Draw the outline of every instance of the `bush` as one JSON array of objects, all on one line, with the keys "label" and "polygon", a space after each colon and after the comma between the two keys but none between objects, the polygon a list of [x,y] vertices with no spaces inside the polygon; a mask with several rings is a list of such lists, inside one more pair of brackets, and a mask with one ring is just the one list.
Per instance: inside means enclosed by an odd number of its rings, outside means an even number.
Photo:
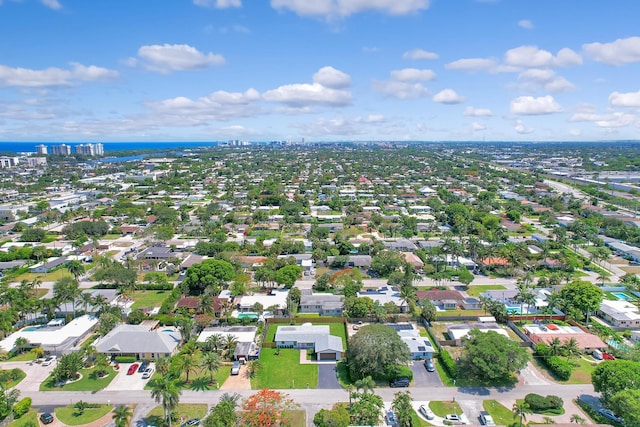
[{"label": "bush", "polygon": [[118,363],[135,363],[137,359],[135,356],[116,356],[114,360]]},{"label": "bush", "polygon": [[413,378],[413,373],[411,369],[407,366],[403,365],[393,365],[395,366],[390,366],[387,372],[387,380],[392,381],[398,378],[409,378],[411,381]]},{"label": "bush", "polygon": [[545,366],[559,379],[565,381],[570,379],[573,369],[572,365],[567,361],[559,357],[550,354],[550,348],[542,343],[535,346],[535,355],[538,356]]},{"label": "bush", "polygon": [[458,374],[457,366],[455,362],[450,355],[448,351],[442,349],[438,355],[440,361],[445,369],[448,373],[451,378],[456,379]]},{"label": "bush", "polygon": [[562,409],[564,404],[563,400],[559,397],[551,395],[544,397],[540,395],[531,393],[526,395],[524,400],[530,407],[533,412],[540,413],[549,411],[558,410]]},{"label": "bush", "polygon": [[28,412],[31,407],[32,401],[31,397],[22,398],[19,402],[14,405],[13,412],[16,419],[21,417],[23,415]]}]

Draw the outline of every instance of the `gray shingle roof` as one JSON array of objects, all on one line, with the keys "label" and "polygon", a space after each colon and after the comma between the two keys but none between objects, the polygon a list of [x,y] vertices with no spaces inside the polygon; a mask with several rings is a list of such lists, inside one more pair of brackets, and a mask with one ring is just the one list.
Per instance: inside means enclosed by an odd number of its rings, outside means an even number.
[{"label": "gray shingle roof", "polygon": [[136,325],[129,325],[123,324],[117,326],[105,336],[95,342],[96,349],[101,353],[141,353],[145,352],[154,353],[172,353],[182,339],[180,332],[176,331],[169,332],[165,332],[161,330],[151,331],[143,327]]}]

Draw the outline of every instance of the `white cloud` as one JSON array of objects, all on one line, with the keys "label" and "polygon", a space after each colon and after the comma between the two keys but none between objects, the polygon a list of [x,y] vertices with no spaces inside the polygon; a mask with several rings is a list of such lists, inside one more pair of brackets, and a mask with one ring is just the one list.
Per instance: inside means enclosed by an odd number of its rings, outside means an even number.
[{"label": "white cloud", "polygon": [[472,122],[471,126],[473,131],[481,131],[486,130],[486,124],[482,122],[474,121],[476,122]]},{"label": "white cloud", "polygon": [[548,67],[566,67],[578,65],[582,63],[582,59],[579,54],[568,48],[564,48],[558,51],[556,56],[545,50],[540,49],[536,46],[522,46],[508,50],[505,54],[504,63],[511,66],[525,68]]},{"label": "white cloud", "polygon": [[312,0],[271,0],[271,6],[275,9],[279,10],[286,9],[302,16],[311,16],[329,19],[344,17],[357,13],[368,11],[376,11],[393,15],[404,15],[418,12],[429,8],[429,0]]},{"label": "white cloud", "polygon": [[494,115],[490,109],[482,108],[475,108],[470,106],[465,108],[464,114],[465,116],[476,117],[490,117]]},{"label": "white cloud", "polygon": [[444,89],[438,93],[433,96],[432,100],[435,102],[447,104],[457,104],[465,102],[465,98],[456,93],[453,89]]},{"label": "white cloud", "polygon": [[242,6],[241,0],[193,0],[193,3],[198,6],[205,7],[221,9],[229,8],[234,7],[238,8]]},{"label": "white cloud", "polygon": [[111,70],[93,65],[87,66],[77,63],[71,63],[71,69],[62,69],[54,67],[41,70],[37,70],[22,68],[11,68],[0,64],[0,85],[18,87],[48,87],[71,86],[79,84],[80,82],[101,81],[115,79],[119,75],[117,71]]},{"label": "white cloud", "polygon": [[52,9],[57,10],[61,9],[62,7],[58,0],[41,0],[42,4]]},{"label": "white cloud", "polygon": [[497,65],[496,61],[492,59],[480,58],[464,58],[449,63],[445,65],[446,69],[456,70],[477,71],[491,71],[495,69]]},{"label": "white cloud", "polygon": [[524,19],[519,21],[518,22],[518,26],[524,29],[533,29],[534,27],[533,21]]},{"label": "white cloud", "polygon": [[543,97],[521,96],[513,99],[510,104],[510,109],[511,113],[521,115],[541,115],[561,112],[562,108],[555,100],[552,96],[548,95]]},{"label": "white cloud", "polygon": [[563,48],[558,51],[554,62],[556,66],[563,67],[567,67],[579,65],[583,63],[582,57],[574,51],[568,48]]},{"label": "white cloud", "polygon": [[342,89],[350,86],[351,82],[351,77],[347,74],[330,66],[325,66],[316,72],[313,76],[313,81],[325,87],[335,89]]},{"label": "white cloud", "polygon": [[294,125],[303,134],[342,136],[347,135],[361,135],[370,133],[372,125],[378,128],[382,125],[386,124],[386,120],[384,116],[379,114],[372,114],[364,117],[360,116],[350,118],[346,117],[337,117],[329,119],[325,118],[320,118],[313,123],[298,124]]},{"label": "white cloud", "polygon": [[[210,53],[204,54],[193,47],[185,44],[166,44],[162,45],[151,45],[141,46],[138,50],[138,55],[141,60],[142,64],[146,69],[164,74],[168,74],[174,71],[199,70],[208,68],[210,66],[221,65],[225,63],[225,58],[221,55]],[[130,58],[129,62],[136,65],[138,61]]]},{"label": "white cloud", "polygon": [[391,79],[397,81],[407,82],[430,81],[436,79],[436,73],[429,69],[404,68],[404,69],[391,71]]},{"label": "white cloud", "polygon": [[556,75],[555,71],[548,69],[539,69],[535,68],[526,70],[520,73],[518,79],[523,82],[522,88],[526,90],[534,90],[538,88],[543,88],[546,92],[557,93],[569,91],[575,89],[574,85],[563,77]]},{"label": "white cloud", "polygon": [[434,60],[439,58],[439,54],[420,49],[414,49],[403,54],[403,59],[414,60]]},{"label": "white cloud", "polygon": [[345,106],[350,104],[352,100],[351,92],[347,91],[328,88],[318,83],[311,84],[294,84],[284,85],[272,90],[267,91],[263,94],[263,98],[267,101],[281,103],[295,107],[299,107],[313,105],[340,106]]},{"label": "white cloud", "polygon": [[636,92],[622,93],[616,91],[616,92],[611,93],[608,99],[611,106],[616,107],[640,107],[640,91]]},{"label": "white cloud", "polygon": [[534,132],[534,129],[532,128],[527,127],[521,120],[517,120],[514,124],[514,129],[517,133],[522,134],[529,134]]},{"label": "white cloud", "polygon": [[613,42],[607,43],[594,43],[584,44],[582,47],[585,54],[593,59],[593,60],[611,65],[621,65],[636,62],[640,62],[640,37],[637,36],[624,39],[618,39]]},{"label": "white cloud", "polygon": [[422,98],[430,95],[428,89],[419,83],[410,83],[392,80],[386,81],[374,81],[372,84],[374,91],[388,97],[391,97],[404,100],[405,99]]}]

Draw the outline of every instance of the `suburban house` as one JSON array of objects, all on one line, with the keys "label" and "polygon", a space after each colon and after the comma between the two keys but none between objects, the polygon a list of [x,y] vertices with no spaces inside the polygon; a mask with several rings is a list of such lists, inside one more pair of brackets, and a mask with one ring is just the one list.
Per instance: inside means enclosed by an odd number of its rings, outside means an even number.
[{"label": "suburban house", "polygon": [[536,344],[543,343],[549,345],[556,337],[562,344],[574,338],[579,348],[583,351],[588,353],[595,349],[606,349],[608,346],[597,336],[584,331],[580,328],[575,326],[566,326],[551,324],[543,325],[533,324],[524,326],[525,334]]},{"label": "suburban house", "polygon": [[595,314],[615,327],[626,328],[640,328],[640,315],[638,307],[629,302],[620,300],[612,301],[608,300],[604,300]]},{"label": "suburban house", "polygon": [[203,329],[197,338],[197,342],[202,343],[206,342],[208,338],[214,335],[218,335],[223,339],[228,336],[234,337],[236,341],[236,345],[234,353],[234,359],[238,360],[243,357],[246,360],[251,360],[259,358],[259,348],[254,341],[257,330],[257,327],[253,326],[231,326],[229,327],[211,327]]},{"label": "suburban house", "polygon": [[175,354],[182,339],[181,333],[174,328],[165,328],[158,330],[152,330],[142,325],[136,325],[120,324],[103,337],[96,340],[94,344],[98,352],[112,356],[134,356],[140,360],[155,360],[161,357],[170,357]]},{"label": "suburban house", "polygon": [[289,289],[274,290],[267,294],[260,294],[246,295],[235,299],[237,310],[242,313],[253,312],[256,303],[260,304],[265,311],[270,307],[277,306],[279,310],[285,310],[287,309]]},{"label": "suburban house", "polygon": [[508,338],[510,338],[508,334],[501,326],[494,322],[480,322],[476,323],[450,325],[447,332],[451,341],[455,341],[455,346],[461,346],[463,338],[467,336],[471,330],[476,329],[482,332],[486,332],[493,331]]},{"label": "suburban house", "polygon": [[138,255],[138,259],[153,260],[167,260],[176,257],[176,253],[173,252],[171,248],[167,247],[156,246],[156,247],[147,248],[142,252]]},{"label": "suburban house", "polygon": [[400,311],[405,313],[409,311],[409,307],[406,301],[400,298],[398,289],[395,287],[384,286],[377,289],[371,288],[367,288],[362,291],[357,293],[357,297],[368,297],[382,306],[390,301],[400,309]]},{"label": "suburban house", "polygon": [[30,273],[47,273],[56,268],[64,264],[68,261],[67,257],[58,257],[60,258],[55,258],[48,261],[39,263],[29,268]]},{"label": "suburban house", "polygon": [[300,301],[299,310],[300,313],[317,313],[321,316],[342,316],[344,307],[343,296],[339,295],[322,293],[311,293],[303,291]]},{"label": "suburban house", "polygon": [[[367,269],[371,266],[372,258],[370,255],[350,255],[347,259],[343,266],[345,268],[354,268]],[[331,265],[334,261],[336,257],[334,256],[327,257],[326,265]]]},{"label": "suburban house", "polygon": [[412,360],[432,359],[434,353],[434,349],[428,337],[424,337],[420,336],[420,331],[414,327],[414,325],[410,323],[398,323],[396,324],[388,324],[386,325],[396,330],[402,340],[409,348]]},{"label": "suburban house", "polygon": [[434,290],[421,291],[417,291],[416,295],[419,301],[426,299],[432,302],[437,307],[443,310],[455,310],[459,306],[463,305],[464,301],[464,297],[458,291],[450,290],[442,290],[432,289]]},{"label": "suburban house", "polygon": [[298,326],[278,326],[275,336],[275,340],[277,348],[285,348],[308,349],[312,350],[316,355],[317,360],[340,360],[344,349],[341,337],[330,335],[330,329],[329,325],[314,325],[306,323]]}]

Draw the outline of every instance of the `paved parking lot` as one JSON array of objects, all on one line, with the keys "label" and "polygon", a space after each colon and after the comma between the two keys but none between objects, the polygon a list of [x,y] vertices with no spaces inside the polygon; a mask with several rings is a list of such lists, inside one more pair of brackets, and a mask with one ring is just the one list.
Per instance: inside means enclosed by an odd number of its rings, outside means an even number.
[{"label": "paved parking lot", "polygon": [[[127,375],[127,371],[132,364],[120,363],[120,368],[116,376],[105,390],[110,391],[140,390],[143,390],[145,385],[149,381],[148,379],[142,380],[142,373],[137,372],[132,375]],[[149,365],[155,369],[155,365],[153,363]]]},{"label": "paved parking lot", "polygon": [[[413,373],[414,377],[414,386],[424,387],[425,386],[442,386],[443,384],[437,372],[438,371],[430,372],[427,371],[424,365],[424,361],[420,360],[415,360],[410,367]],[[438,363],[436,359],[433,363]]]}]

